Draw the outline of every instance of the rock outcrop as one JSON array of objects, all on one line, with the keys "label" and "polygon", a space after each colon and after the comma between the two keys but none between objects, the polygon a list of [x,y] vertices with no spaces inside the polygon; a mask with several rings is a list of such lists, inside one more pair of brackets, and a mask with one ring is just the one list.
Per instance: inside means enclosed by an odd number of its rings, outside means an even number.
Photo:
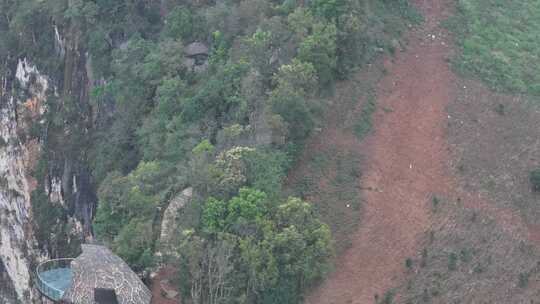
[{"label": "rock outcrop", "polygon": [[180,235],[181,231],[178,231],[178,227],[182,227],[179,222],[179,217],[180,213],[185,206],[192,198],[193,193],[193,189],[190,187],[184,190],[179,194],[172,199],[169,204],[163,215],[163,218],[161,224],[160,243],[162,252],[160,253],[167,255],[174,254],[174,245],[178,242],[175,242],[177,237]]}]

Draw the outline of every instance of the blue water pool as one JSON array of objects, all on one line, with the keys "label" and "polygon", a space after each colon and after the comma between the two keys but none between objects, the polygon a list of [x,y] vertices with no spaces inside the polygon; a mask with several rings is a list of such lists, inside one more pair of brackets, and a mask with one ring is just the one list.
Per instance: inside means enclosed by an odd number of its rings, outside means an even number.
[{"label": "blue water pool", "polygon": [[54,269],[48,270],[40,273],[40,276],[43,282],[49,287],[51,287],[60,291],[63,293],[65,291],[71,286],[73,274],[71,268],[56,268]]}]

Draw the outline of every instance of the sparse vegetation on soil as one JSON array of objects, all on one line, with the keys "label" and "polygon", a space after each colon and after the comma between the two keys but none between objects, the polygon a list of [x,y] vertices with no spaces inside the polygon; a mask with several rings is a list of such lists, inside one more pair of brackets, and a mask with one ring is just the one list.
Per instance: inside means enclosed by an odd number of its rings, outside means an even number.
[{"label": "sparse vegetation on soil", "polygon": [[[309,297],[306,303],[383,303],[390,290],[395,303],[528,303],[540,297],[538,261],[539,257],[540,231],[537,227],[540,210],[537,203],[537,195],[531,191],[531,168],[536,168],[540,159],[540,114],[531,98],[510,96],[488,90],[476,81],[456,78],[449,70],[450,58],[457,54],[453,62],[458,71],[478,77],[499,91],[534,95],[537,81],[530,73],[538,58],[536,49],[532,52],[530,46],[539,42],[534,26],[539,19],[524,21],[525,16],[533,17],[539,10],[531,11],[538,1],[527,2],[530,12],[518,6],[522,3],[498,1],[459,1],[458,12],[453,11],[455,2],[449,1],[415,1],[427,18],[422,29],[412,31],[410,47],[385,62],[384,79],[379,83],[372,125],[368,128],[361,127],[360,137],[367,135],[364,149],[366,163],[362,178],[363,199],[362,218],[351,248],[339,258],[336,272]],[[521,31],[514,36],[527,42],[494,54],[488,49],[490,31],[497,31],[505,37],[498,42],[505,44],[515,29]],[[458,14],[447,23],[457,34],[457,50],[453,50],[453,40],[439,24],[453,13]],[[493,13],[514,16],[517,21],[506,27],[493,20]],[[467,40],[476,34],[477,30],[481,47],[463,46]],[[511,63],[494,61],[487,54],[510,56]],[[355,122],[365,123],[370,115],[360,115]],[[472,11],[462,11],[463,4]]]},{"label": "sparse vegetation on soil", "polygon": [[444,198],[444,204],[437,204],[437,212],[432,214],[435,227],[427,233],[422,243],[424,247],[417,257],[420,263],[412,263],[413,267],[397,292],[404,303],[472,303],[534,303],[540,296],[538,260],[540,256],[538,220],[540,212],[534,188],[533,175],[540,159],[540,135],[537,131],[540,126],[540,114],[534,97],[506,95],[500,92],[536,95],[537,74],[531,75],[531,69],[539,70],[538,48],[531,45],[539,44],[538,33],[538,1],[513,2],[509,1],[474,1],[458,1],[457,14],[446,23],[457,35],[459,51],[453,65],[461,75],[475,76],[485,82],[490,89],[475,80],[456,79],[453,89],[457,94],[448,105],[448,121],[447,136],[454,174],[457,178],[453,198]]},{"label": "sparse vegetation on soil", "polygon": [[[403,275],[406,270],[405,259],[416,254],[418,237],[429,226],[430,202],[433,193],[447,193],[447,180],[444,175],[445,151],[442,147],[443,125],[438,123],[438,117],[444,117],[444,105],[448,97],[448,86],[450,71],[443,57],[449,50],[442,42],[446,43],[444,35],[439,33],[438,22],[430,20],[441,15],[444,11],[441,3],[424,2],[422,9],[430,10],[425,24],[406,36],[408,43],[406,47],[395,54],[395,58],[387,58],[383,64],[386,73],[376,87],[377,107],[373,115],[373,131],[366,137],[360,150],[365,156],[365,168],[361,179],[363,204],[361,221],[358,230],[352,234],[352,245],[338,260],[335,271],[324,284],[308,297],[306,303],[312,304],[327,303],[373,303],[376,293],[379,303],[385,299],[384,295]],[[437,34],[435,39],[431,38],[432,33]],[[384,111],[389,107],[393,111]],[[395,302],[399,298],[396,293]]]},{"label": "sparse vegetation on soil", "polygon": [[359,180],[362,173],[362,154],[360,143],[372,129],[372,116],[376,109],[375,85],[385,73],[385,68],[380,61],[373,61],[385,53],[394,53],[400,50],[404,43],[397,40],[407,29],[423,21],[423,17],[408,0],[388,1],[365,0],[364,8],[372,13],[373,17],[366,21],[367,35],[376,39],[367,44],[366,52],[363,58],[354,58],[362,63],[361,69],[348,79],[337,83],[334,90],[335,94],[328,103],[326,113],[318,124],[323,126],[306,144],[303,155],[299,158],[299,162],[290,175],[287,182],[290,193],[305,198],[313,203],[321,217],[331,228],[337,253],[339,253],[351,246],[351,240],[361,221],[362,203]]},{"label": "sparse vegetation on soil", "polygon": [[[534,172],[540,164],[540,109],[532,97],[508,95],[491,91],[477,81],[467,80],[460,80],[457,85],[458,89],[456,98],[448,105],[448,137],[453,155],[455,172],[461,179],[466,189],[480,193],[491,199],[494,205],[519,211],[524,220],[533,226],[540,223],[540,207],[534,181]],[[501,115],[494,110],[498,104],[504,104],[505,114]]]},{"label": "sparse vegetation on soil", "polygon": [[367,100],[364,104],[361,112],[354,126],[354,132],[360,141],[371,131],[372,127],[372,116],[376,109],[376,98],[373,92],[370,91],[368,94]]},{"label": "sparse vegetation on soil", "polygon": [[466,208],[461,204],[454,201],[441,206],[440,212],[435,215],[434,222],[444,223],[432,231],[435,236],[431,243],[428,236],[423,241],[426,247],[423,252],[428,251],[432,254],[421,254],[416,258],[424,261],[424,267],[415,262],[402,284],[397,290],[397,294],[401,295],[401,303],[455,303],[456,299],[461,303],[525,303],[540,296],[538,281],[540,274],[537,262],[540,256],[535,248],[522,239],[518,234],[510,233],[491,216],[478,215],[478,220],[474,222],[470,221],[473,211]]},{"label": "sparse vegetation on soil", "polygon": [[[331,228],[337,253],[341,253],[351,245],[352,234],[356,231],[361,220],[362,200],[360,185],[358,181],[362,174],[362,158],[358,139],[354,134],[354,125],[357,120],[358,114],[369,100],[372,86],[383,75],[379,68],[374,66],[369,73],[358,73],[350,80],[339,83],[331,103],[332,111],[328,113],[324,128],[307,143],[304,154],[288,180],[290,194],[304,197],[313,203],[321,217]],[[357,108],[358,110],[348,111],[352,108]]]}]

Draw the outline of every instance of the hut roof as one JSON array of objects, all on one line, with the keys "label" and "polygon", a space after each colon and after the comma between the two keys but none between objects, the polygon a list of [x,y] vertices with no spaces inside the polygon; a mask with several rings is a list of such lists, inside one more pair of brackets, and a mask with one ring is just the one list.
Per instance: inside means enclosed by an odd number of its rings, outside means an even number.
[{"label": "hut roof", "polygon": [[121,258],[113,254],[110,250],[103,246],[83,244],[82,247],[82,254],[75,259],[71,264],[73,275],[73,281],[71,286],[65,293],[62,299],[65,303],[88,304],[95,304],[95,292],[102,293],[105,289],[110,292],[114,291],[119,304],[149,304],[151,299],[151,293],[138,277]]},{"label": "hut roof", "polygon": [[184,51],[187,56],[193,56],[200,55],[205,54],[203,55],[208,55],[209,51],[208,47],[204,44],[200,42],[193,42],[185,47]]}]

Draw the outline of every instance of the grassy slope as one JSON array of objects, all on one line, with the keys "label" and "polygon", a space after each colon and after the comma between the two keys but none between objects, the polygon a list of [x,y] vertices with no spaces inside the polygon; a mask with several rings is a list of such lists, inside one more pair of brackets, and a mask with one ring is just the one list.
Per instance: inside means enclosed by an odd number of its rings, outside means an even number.
[{"label": "grassy slope", "polygon": [[477,75],[492,88],[498,91],[536,95],[540,95],[540,0],[517,1],[513,0],[458,0],[456,15],[448,21],[450,29],[456,34],[458,46],[463,50],[455,65],[459,71],[469,75]]}]

